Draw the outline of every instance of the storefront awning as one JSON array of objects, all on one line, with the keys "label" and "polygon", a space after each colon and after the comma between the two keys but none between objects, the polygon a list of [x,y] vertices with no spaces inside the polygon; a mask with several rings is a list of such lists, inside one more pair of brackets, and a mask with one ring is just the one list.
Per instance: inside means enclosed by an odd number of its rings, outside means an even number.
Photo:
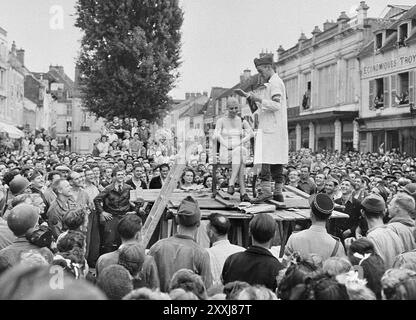
[{"label": "storefront awning", "polygon": [[13,139],[17,139],[21,138],[25,136],[25,133],[14,126],[1,122],[0,123],[0,132],[8,133],[9,137]]}]

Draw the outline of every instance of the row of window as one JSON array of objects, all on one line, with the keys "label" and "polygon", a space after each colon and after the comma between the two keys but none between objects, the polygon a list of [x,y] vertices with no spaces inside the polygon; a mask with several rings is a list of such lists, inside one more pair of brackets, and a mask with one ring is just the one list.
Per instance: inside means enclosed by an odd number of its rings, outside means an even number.
[{"label": "row of window", "polygon": [[[412,20],[404,22],[400,24],[397,30],[397,43],[396,43],[399,48],[405,46],[405,42],[409,36],[411,32],[416,26],[416,20],[412,18]],[[393,30],[385,30],[381,31],[375,35],[375,49],[376,51],[383,47],[387,38],[391,36],[395,31]]]},{"label": "row of window", "polygon": [[412,102],[413,102],[414,80],[414,71],[390,75],[386,77],[369,81],[369,106],[371,110],[390,107],[401,106],[405,106]]}]

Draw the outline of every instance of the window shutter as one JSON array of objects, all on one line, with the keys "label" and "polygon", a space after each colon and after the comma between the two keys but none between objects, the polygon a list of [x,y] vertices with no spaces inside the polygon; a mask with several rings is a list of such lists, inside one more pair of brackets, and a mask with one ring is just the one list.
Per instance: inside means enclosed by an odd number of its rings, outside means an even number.
[{"label": "window shutter", "polygon": [[397,105],[396,101],[397,97],[396,98],[397,90],[397,75],[392,75],[391,78],[391,95],[392,107],[396,107]]},{"label": "window shutter", "polygon": [[372,110],[374,109],[374,94],[375,84],[375,80],[370,80],[369,83],[369,109]]},{"label": "window shutter", "polygon": [[389,95],[390,90],[389,85],[389,77],[385,77],[383,80],[384,96],[384,108],[386,108],[390,106],[389,99],[390,96]]},{"label": "window shutter", "polygon": [[416,99],[415,98],[415,78],[415,72],[413,71],[409,71],[409,104],[414,104]]}]

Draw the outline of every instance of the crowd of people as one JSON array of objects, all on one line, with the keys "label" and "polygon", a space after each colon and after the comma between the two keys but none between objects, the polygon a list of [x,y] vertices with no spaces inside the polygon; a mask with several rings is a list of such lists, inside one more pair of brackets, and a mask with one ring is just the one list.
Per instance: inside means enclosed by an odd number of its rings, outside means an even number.
[{"label": "crowd of people", "polygon": [[[276,224],[268,214],[256,214],[249,224],[250,246],[246,249],[229,241],[232,222],[223,215],[212,212],[202,230],[209,240],[210,247],[194,240],[201,231],[201,212],[197,202],[190,196],[183,200],[175,217],[178,227],[177,234],[165,239],[154,238],[146,248],[142,244],[141,230],[149,212],[139,197],[131,198],[134,190],[161,189],[169,173],[174,157],[170,157],[159,163],[156,154],[149,153],[152,139],[133,131],[131,140],[128,128],[114,125],[118,119],[108,125],[106,134],[118,150],[102,149],[103,138],[96,146],[100,154],[81,155],[60,149],[37,147],[32,152],[13,151],[2,154],[0,160],[0,299],[45,299],[58,298],[105,299],[220,299],[330,299],[335,300],[416,299],[416,247],[414,229],[416,186],[416,159],[394,150],[383,153],[329,152],[314,153],[307,149],[289,155],[289,164],[284,168],[285,184],[297,188],[310,196],[312,221],[295,225],[287,242],[283,258],[270,249],[276,234]],[[229,188],[231,169],[219,168],[214,174],[212,165],[193,159],[184,171],[178,187],[182,192],[211,190],[213,173],[217,179],[219,188]],[[58,290],[50,285],[51,267],[62,267],[65,290]],[[246,171],[245,184],[255,183],[256,166]],[[347,219],[329,219],[334,209],[347,214]],[[135,140],[146,152],[135,152]],[[239,181],[233,181],[235,188],[239,191]],[[133,121],[132,132],[138,122]]]}]

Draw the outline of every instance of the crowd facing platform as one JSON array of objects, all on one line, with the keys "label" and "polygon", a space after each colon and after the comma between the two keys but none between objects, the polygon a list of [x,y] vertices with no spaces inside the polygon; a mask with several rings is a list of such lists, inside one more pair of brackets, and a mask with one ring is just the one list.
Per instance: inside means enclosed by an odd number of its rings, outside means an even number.
[{"label": "crowd facing platform", "polygon": [[[283,259],[270,250],[276,231],[276,224],[269,214],[256,214],[249,224],[251,244],[247,249],[232,243],[229,236],[231,223],[228,218],[213,211],[209,216],[205,231],[210,243],[208,248],[195,240],[202,218],[198,204],[190,195],[183,200],[175,217],[178,227],[177,233],[171,237],[154,241],[145,248],[141,243],[143,225],[150,210],[138,199],[130,200],[131,190],[161,189],[173,164],[177,147],[163,138],[153,140],[145,121],[117,118],[107,124],[92,154],[80,155],[56,145],[41,135],[27,139],[29,143],[3,152],[0,157],[0,299],[131,299],[183,300],[230,299],[297,300],[301,299],[336,300],[416,299],[416,248],[414,224],[416,189],[416,158],[393,150],[378,153],[340,152],[323,151],[317,154],[306,148],[289,154],[289,162],[284,168],[285,184],[297,188],[310,196],[311,222],[296,224],[286,245]],[[197,149],[183,173],[178,188],[186,193],[197,190],[211,190],[214,173],[219,188],[229,188],[231,169],[218,167],[215,173],[212,164],[206,162],[205,152]],[[58,290],[49,284],[52,267],[63,269],[64,289]],[[246,184],[255,184],[256,170],[256,165],[246,171]],[[347,219],[327,220],[334,209],[349,214]]]}]

